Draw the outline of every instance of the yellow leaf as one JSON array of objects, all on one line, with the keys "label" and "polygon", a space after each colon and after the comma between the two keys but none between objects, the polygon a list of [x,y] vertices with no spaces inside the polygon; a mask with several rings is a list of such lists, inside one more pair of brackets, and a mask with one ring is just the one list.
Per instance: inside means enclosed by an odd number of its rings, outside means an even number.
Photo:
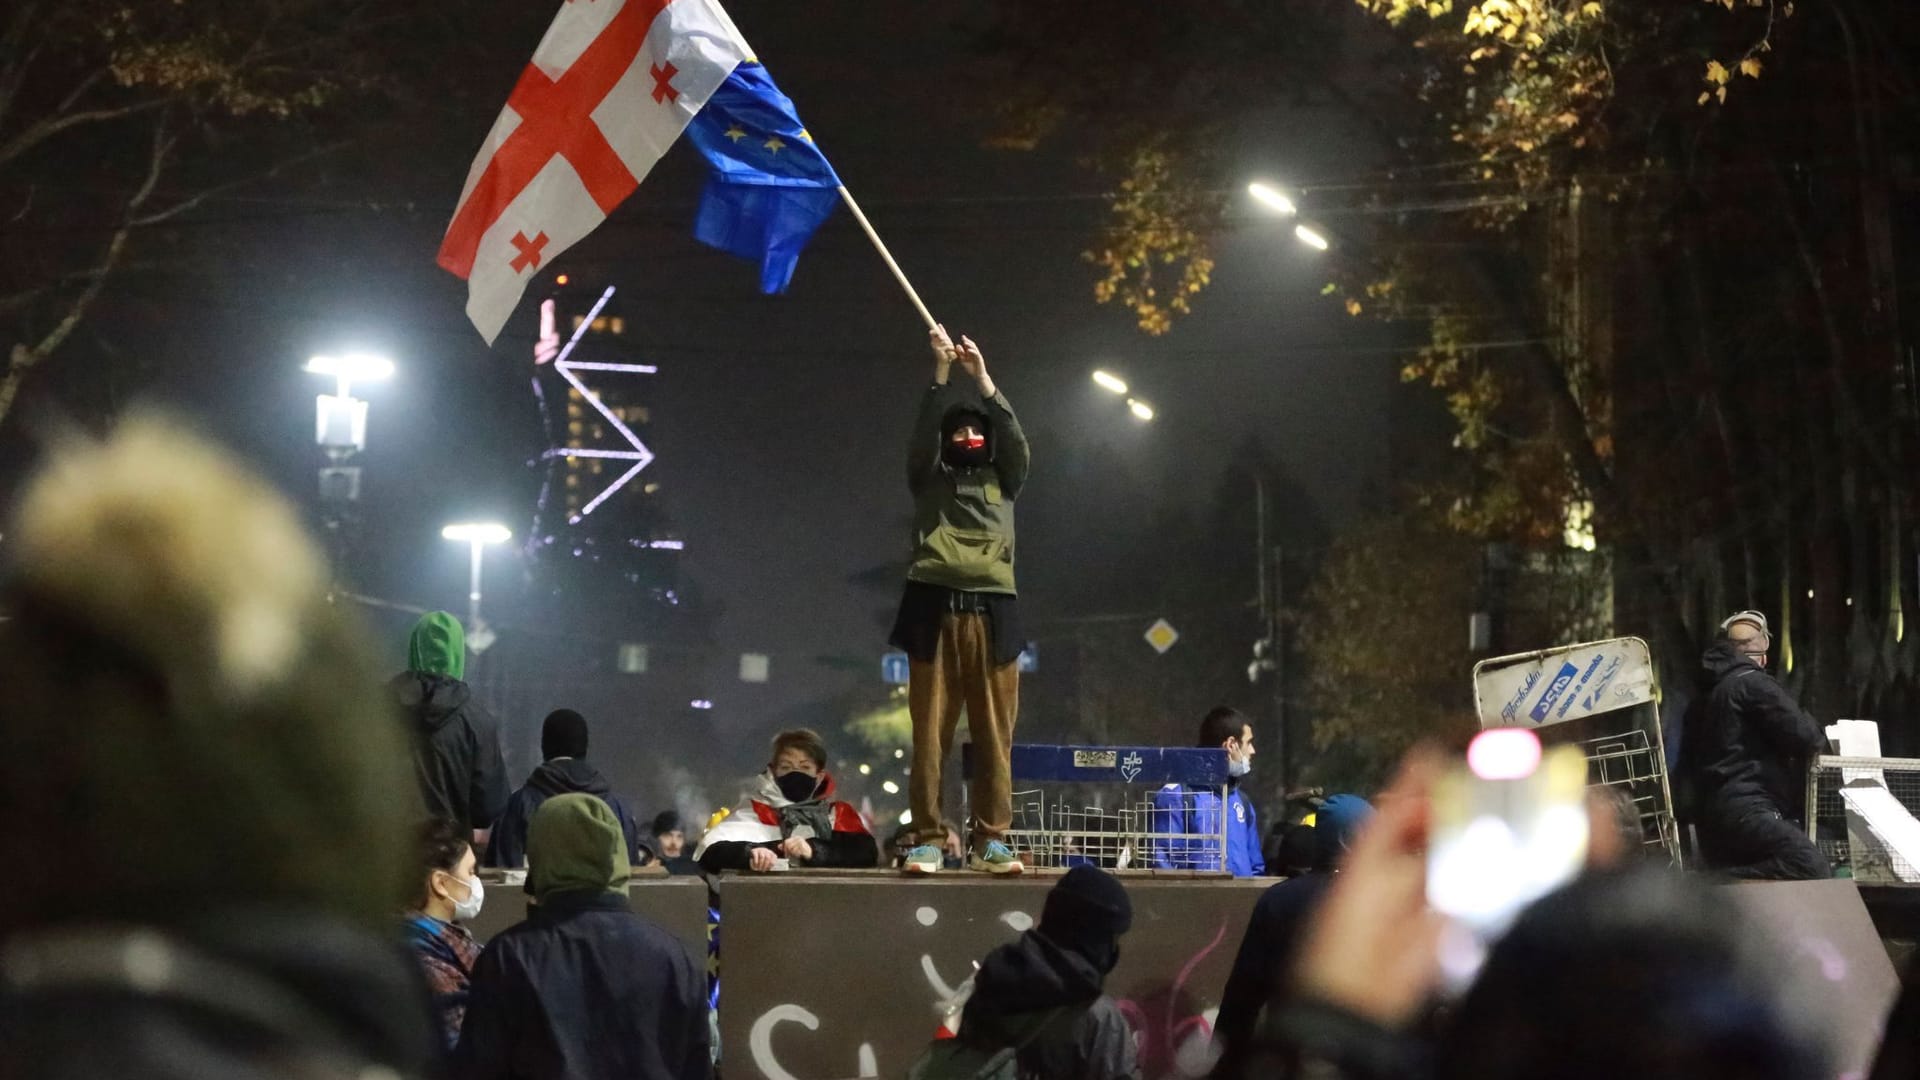
[{"label": "yellow leaf", "polygon": [[1707,65],[1705,76],[1706,81],[1718,85],[1723,85],[1728,82],[1731,74],[1727,68],[1717,60],[1710,60]]},{"label": "yellow leaf", "polygon": [[1727,96],[1727,87],[1721,86],[1715,91],[1715,95],[1719,103],[1724,104]]},{"label": "yellow leaf", "polygon": [[1599,3],[1590,1],[1582,6],[1581,10],[1581,14],[1588,17],[1599,17],[1602,13],[1602,5]]},{"label": "yellow leaf", "polygon": [[1706,91],[1702,91],[1697,100],[1697,104],[1703,106],[1707,103],[1711,96],[1710,92]]},{"label": "yellow leaf", "polygon": [[1754,78],[1758,78],[1762,70],[1762,62],[1756,57],[1748,57],[1739,62],[1738,69],[1741,74]]},{"label": "yellow leaf", "polygon": [[1519,25],[1510,23],[1501,29],[1500,36],[1504,41],[1512,41],[1517,35],[1519,31]]},{"label": "yellow leaf", "polygon": [[1361,314],[1363,309],[1361,303],[1357,300],[1352,298],[1348,298],[1345,305],[1345,309],[1350,316],[1357,316]]}]

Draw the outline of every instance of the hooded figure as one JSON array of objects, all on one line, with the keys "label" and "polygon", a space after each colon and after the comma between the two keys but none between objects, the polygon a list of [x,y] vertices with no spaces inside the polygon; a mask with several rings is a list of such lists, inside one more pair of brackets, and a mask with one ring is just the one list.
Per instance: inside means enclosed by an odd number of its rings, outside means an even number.
[{"label": "hooded figure", "polygon": [[1138,1075],[1134,1038],[1116,1003],[1104,994],[1104,980],[1118,962],[1121,938],[1131,926],[1133,907],[1120,881],[1095,867],[1081,866],[1068,871],[1048,894],[1039,926],[989,953],[974,979],[974,990],[965,1007],[957,1038],[982,1049],[1020,1047],[1016,1059],[1021,1076],[1066,1077],[1100,1080]]},{"label": "hooded figure", "polygon": [[464,635],[459,621],[446,612],[430,612],[419,619],[410,635],[408,670],[394,677],[388,686],[411,723],[414,769],[429,817],[448,819],[472,831],[487,830],[505,808],[509,792],[497,725],[473,698],[464,680]]},{"label": "hooded figure", "polygon": [[1827,877],[1831,868],[1796,820],[1802,812],[1805,759],[1826,749],[1825,732],[1764,669],[1771,638],[1761,615],[1745,612],[1728,619],[1717,642],[1702,656],[1700,693],[1689,705],[1682,732],[1682,774],[1690,790],[1690,810],[1707,864],[1736,877],[1760,879],[1810,879]]},{"label": "hooded figure", "polygon": [[[945,841],[942,772],[964,711],[973,748],[969,868],[996,874],[1020,873],[1024,866],[1003,839],[1012,822],[1010,755],[1018,713],[1019,657],[1025,647],[1015,583],[1015,504],[1028,479],[1031,448],[1011,406],[989,375],[979,348],[963,336],[958,350],[940,327],[931,334],[937,364],[933,383],[922,397],[907,454],[907,477],[914,513],[907,579],[889,642],[909,655],[908,702],[914,741],[908,799],[917,836],[902,860],[909,873],[935,873],[943,866]],[[949,378],[955,361],[969,374],[971,387]]]},{"label": "hooded figure", "polygon": [[561,709],[550,713],[543,722],[541,744],[544,761],[529,777],[525,785],[513,793],[491,831],[484,866],[515,869],[525,865],[528,827],[539,807],[550,797],[576,792],[594,795],[609,805],[620,822],[630,863],[637,866],[651,862],[651,853],[641,845],[639,825],[621,799],[613,793],[610,783],[586,760],[590,734],[586,720],[575,710]]},{"label": "hooded figure", "polygon": [[475,967],[463,1029],[449,1075],[481,1080],[529,1077],[558,1080],[691,1080],[710,1076],[706,974],[674,936],[631,910],[626,892],[630,871],[621,824],[609,805],[590,794],[568,793],[546,799],[528,827],[528,889],[535,901],[526,920],[495,937]]},{"label": "hooded figure", "polygon": [[420,815],[403,739],[362,645],[362,629],[327,599],[327,564],[291,505],[229,456],[174,425],[135,417],[102,443],[79,439],[56,447],[47,466],[20,494],[0,554],[0,821],[0,862],[23,869],[0,894],[0,1077],[249,1080],[419,1074],[434,1056],[436,1039],[418,972],[390,942],[392,912],[416,880],[408,826]]},{"label": "hooded figure", "polygon": [[1244,1074],[1261,1009],[1273,1000],[1284,999],[1288,991],[1283,975],[1292,965],[1303,928],[1310,921],[1354,839],[1374,812],[1369,802],[1354,794],[1337,794],[1327,798],[1317,810],[1312,833],[1315,848],[1312,872],[1270,886],[1256,903],[1222,996],[1214,1030],[1214,1050],[1219,1056],[1212,1076],[1237,1080]]}]

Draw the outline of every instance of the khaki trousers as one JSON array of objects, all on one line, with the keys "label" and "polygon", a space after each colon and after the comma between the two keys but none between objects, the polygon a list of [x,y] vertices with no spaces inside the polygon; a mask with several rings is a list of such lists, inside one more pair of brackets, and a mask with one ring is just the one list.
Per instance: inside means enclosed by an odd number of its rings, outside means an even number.
[{"label": "khaki trousers", "polygon": [[977,852],[990,840],[1002,839],[1012,820],[1010,754],[1018,707],[1019,674],[1017,661],[995,667],[990,629],[983,614],[944,614],[935,654],[931,662],[910,661],[909,702],[915,744],[909,793],[912,822],[918,842],[940,842],[943,838],[942,771],[964,707],[973,746],[973,773],[970,796],[972,816],[971,843]]}]

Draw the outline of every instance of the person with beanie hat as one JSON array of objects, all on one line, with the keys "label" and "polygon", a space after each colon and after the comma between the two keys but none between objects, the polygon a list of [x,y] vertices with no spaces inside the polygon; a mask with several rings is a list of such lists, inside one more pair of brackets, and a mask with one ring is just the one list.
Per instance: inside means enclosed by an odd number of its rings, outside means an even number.
[{"label": "person with beanie hat", "polygon": [[497,721],[478,703],[464,679],[465,635],[459,620],[445,611],[423,614],[409,636],[408,669],[389,681],[390,693],[408,719],[414,770],[428,818],[453,820],[467,830],[477,845],[485,844],[487,831],[506,807],[509,790]]},{"label": "person with beanie hat", "polygon": [[541,803],[527,829],[528,891],[534,900],[527,919],[495,937],[475,965],[465,1018],[449,1075],[478,1080],[533,1077],[581,1080],[691,1080],[711,1076],[705,970],[670,933],[630,909],[627,892],[630,869],[621,822],[609,804],[591,794],[572,792],[552,796]]},{"label": "person with beanie hat", "polygon": [[100,443],[74,433],[56,442],[47,463],[15,497],[0,549],[0,820],[0,862],[17,869],[0,895],[0,1077],[249,1080],[422,1075],[440,1050],[421,977],[393,940],[392,915],[418,880],[408,826],[421,814],[403,732],[392,716],[349,606],[329,602],[327,562],[293,506],[234,458],[178,425],[136,416]]},{"label": "person with beanie hat", "polygon": [[687,840],[684,822],[677,810],[665,810],[656,815],[651,825],[652,847],[662,866],[669,874],[691,876],[701,873],[699,865],[693,858]]},{"label": "person with beanie hat", "polygon": [[541,738],[543,763],[531,772],[526,783],[512,794],[492,831],[483,864],[488,867],[514,869],[526,866],[529,824],[546,799],[569,793],[585,793],[603,800],[617,816],[625,840],[626,854],[631,865],[642,866],[652,862],[653,852],[642,843],[639,823],[602,774],[586,760],[590,733],[586,719],[576,710],[562,708],[552,712],[543,720]]},{"label": "person with beanie hat", "polygon": [[1214,1028],[1213,1047],[1218,1056],[1212,1076],[1238,1078],[1245,1073],[1248,1055],[1262,1008],[1288,991],[1282,976],[1290,967],[1303,930],[1317,908],[1354,839],[1374,811],[1368,800],[1352,794],[1334,794],[1319,805],[1311,831],[1314,842],[1313,871],[1270,886],[1257,901],[1224,990]]},{"label": "person with beanie hat", "polygon": [[1039,925],[988,954],[975,977],[973,994],[966,1004],[957,1038],[984,1051],[1016,1046],[1019,1075],[1113,1080],[1139,1075],[1133,1036],[1116,1002],[1104,993],[1104,980],[1120,959],[1120,939],[1132,925],[1132,904],[1122,884],[1110,874],[1088,865],[1070,869],[1048,893]]}]

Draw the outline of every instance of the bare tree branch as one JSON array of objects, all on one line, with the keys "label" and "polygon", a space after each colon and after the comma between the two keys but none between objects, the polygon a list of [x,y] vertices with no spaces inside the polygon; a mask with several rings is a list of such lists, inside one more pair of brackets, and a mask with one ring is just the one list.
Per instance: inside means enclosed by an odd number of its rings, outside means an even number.
[{"label": "bare tree branch", "polygon": [[0,421],[4,421],[28,372],[58,349],[65,342],[100,295],[112,271],[119,262],[134,228],[137,212],[151,196],[157,186],[174,143],[164,120],[155,127],[147,173],[139,186],[128,198],[122,221],[89,274],[88,284],[76,295],[59,321],[35,344],[14,343],[9,354],[6,375],[0,382]]},{"label": "bare tree branch", "polygon": [[81,125],[111,121],[163,108],[173,103],[173,98],[169,96],[141,101],[114,108],[86,110],[43,120],[29,127],[4,144],[0,144],[0,166],[5,164],[60,132]]},{"label": "bare tree branch", "polygon": [[197,207],[212,199],[238,189],[276,177],[290,168],[339,151],[353,144],[354,140],[339,140],[286,158],[261,171],[205,189],[165,208],[131,219],[133,227],[148,227],[165,222]]}]

